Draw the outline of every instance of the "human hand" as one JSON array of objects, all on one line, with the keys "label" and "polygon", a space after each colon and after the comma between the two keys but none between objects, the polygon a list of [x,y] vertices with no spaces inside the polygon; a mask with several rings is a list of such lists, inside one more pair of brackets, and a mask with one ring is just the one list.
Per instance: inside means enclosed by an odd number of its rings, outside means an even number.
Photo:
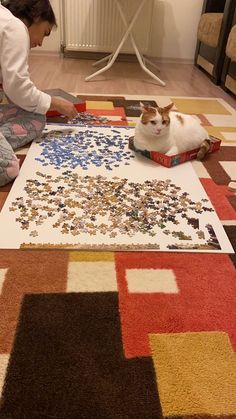
[{"label": "human hand", "polygon": [[49,110],[55,110],[59,112],[61,114],[67,117],[69,120],[75,118],[78,114],[78,113],[73,103],[70,102],[66,100],[56,97],[52,97],[51,104]]}]

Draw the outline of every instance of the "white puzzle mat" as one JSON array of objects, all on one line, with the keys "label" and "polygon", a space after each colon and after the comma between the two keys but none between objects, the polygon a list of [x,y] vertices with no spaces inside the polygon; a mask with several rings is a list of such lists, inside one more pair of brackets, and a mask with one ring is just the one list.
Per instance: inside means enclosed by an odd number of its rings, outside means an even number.
[{"label": "white puzzle mat", "polygon": [[0,215],[0,249],[37,248],[61,248],[107,250],[142,250],[194,252],[233,253],[232,247],[222,226],[190,162],[171,168],[166,168],[144,157],[137,155],[128,148],[128,138],[134,134],[134,129],[128,127],[92,126],[78,126],[48,125],[42,138],[32,144],[20,172],[10,192]]}]

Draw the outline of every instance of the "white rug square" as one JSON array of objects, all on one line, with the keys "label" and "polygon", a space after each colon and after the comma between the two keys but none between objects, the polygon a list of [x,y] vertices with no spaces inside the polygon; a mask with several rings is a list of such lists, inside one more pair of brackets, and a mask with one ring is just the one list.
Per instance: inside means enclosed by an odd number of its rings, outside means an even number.
[{"label": "white rug square", "polygon": [[130,293],[154,293],[175,294],[179,292],[174,272],[170,269],[126,269],[126,278],[128,289]]}]

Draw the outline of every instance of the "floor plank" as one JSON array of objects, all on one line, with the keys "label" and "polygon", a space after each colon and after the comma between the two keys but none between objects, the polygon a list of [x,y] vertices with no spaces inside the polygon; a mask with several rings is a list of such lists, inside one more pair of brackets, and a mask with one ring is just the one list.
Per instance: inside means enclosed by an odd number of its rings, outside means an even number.
[{"label": "floor plank", "polygon": [[236,109],[236,102],[233,96],[227,93],[219,86],[213,84],[207,74],[197,68],[191,64],[171,63],[158,63],[161,72],[156,74],[166,82],[166,87],[160,86],[144,72],[136,62],[116,62],[111,69],[86,83],[85,78],[95,70],[92,66],[93,60],[65,58],[59,55],[34,54],[30,55],[30,71],[32,79],[40,89],[60,88],[70,92],[88,93],[95,94],[128,94],[189,96],[198,97],[218,97],[223,99]]}]

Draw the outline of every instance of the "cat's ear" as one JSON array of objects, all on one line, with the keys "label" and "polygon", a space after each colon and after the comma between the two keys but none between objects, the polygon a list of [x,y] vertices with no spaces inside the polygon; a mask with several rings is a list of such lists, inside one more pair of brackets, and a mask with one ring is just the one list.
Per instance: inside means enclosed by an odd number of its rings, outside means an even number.
[{"label": "cat's ear", "polygon": [[166,112],[170,112],[170,111],[174,105],[173,101],[172,103],[171,103],[165,107],[164,108],[165,113]]},{"label": "cat's ear", "polygon": [[145,112],[147,112],[149,110],[150,106],[148,105],[146,105],[141,102],[140,103],[140,109],[142,113]]},{"label": "cat's ear", "polygon": [[159,113],[163,113],[164,112],[168,110],[166,108],[168,107],[162,107],[164,108],[160,107],[157,103],[155,107],[157,109]]}]

